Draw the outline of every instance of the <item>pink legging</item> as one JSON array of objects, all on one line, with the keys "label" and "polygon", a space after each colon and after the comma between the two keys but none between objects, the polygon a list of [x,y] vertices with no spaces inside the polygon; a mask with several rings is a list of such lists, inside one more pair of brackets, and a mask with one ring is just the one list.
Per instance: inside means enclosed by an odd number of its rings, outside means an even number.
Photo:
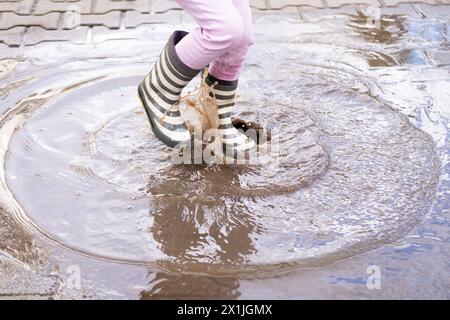
[{"label": "pink legging", "polygon": [[253,41],[252,36],[251,13],[248,0],[176,0],[184,10],[193,16],[199,27],[182,39],[176,46],[176,51],[182,61],[188,66],[194,69],[200,69],[209,65],[209,73],[220,80],[232,81],[237,79],[241,71],[247,52]]}]

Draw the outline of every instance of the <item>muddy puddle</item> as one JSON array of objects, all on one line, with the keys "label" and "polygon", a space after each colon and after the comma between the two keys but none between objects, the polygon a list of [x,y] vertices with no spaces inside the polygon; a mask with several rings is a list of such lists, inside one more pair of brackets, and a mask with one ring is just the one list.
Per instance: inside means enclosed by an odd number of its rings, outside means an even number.
[{"label": "muddy puddle", "polygon": [[[0,152],[3,171],[0,176],[0,252],[5,261],[61,283],[57,297],[150,298],[209,298],[399,297],[446,297],[450,294],[448,276],[449,241],[448,156],[450,83],[449,66],[438,59],[449,49],[448,21],[400,15],[385,16],[379,25],[371,25],[362,13],[312,23],[297,23],[290,20],[274,21],[260,17],[255,21],[255,42],[240,82],[237,115],[258,122],[271,129],[279,151],[264,163],[248,166],[194,166],[172,164],[169,150],[152,136],[136,95],[136,86],[150,68],[171,29],[167,27],[135,29],[127,39],[105,41],[96,45],[73,46],[56,43],[29,49],[23,61],[3,60],[3,78],[0,83],[1,110],[0,131]],[[368,290],[365,281],[370,264],[382,269],[384,290]],[[81,287],[70,286],[74,270],[80,273]],[[266,24],[283,33],[272,34]]]}]

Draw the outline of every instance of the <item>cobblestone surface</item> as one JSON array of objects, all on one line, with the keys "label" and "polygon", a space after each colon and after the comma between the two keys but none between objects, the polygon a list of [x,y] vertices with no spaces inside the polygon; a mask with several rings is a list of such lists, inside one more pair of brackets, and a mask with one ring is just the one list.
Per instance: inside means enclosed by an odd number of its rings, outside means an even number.
[{"label": "cobblestone surface", "polygon": [[[69,41],[75,43],[83,43],[88,37],[90,31],[97,33],[102,30],[108,33],[112,29],[116,34],[117,38],[122,38],[121,31],[147,24],[176,24],[193,21],[190,17],[182,10],[175,0],[0,0],[0,50],[18,47],[30,46],[49,41]],[[250,0],[256,20],[260,15],[284,15],[294,19],[311,21],[318,20],[326,16],[339,14],[354,13],[358,10],[363,10],[369,6],[380,7],[385,10],[409,14],[439,15],[444,16],[449,12],[448,6],[450,0],[421,0],[417,1],[405,0]],[[447,9],[442,11],[443,5]]]}]

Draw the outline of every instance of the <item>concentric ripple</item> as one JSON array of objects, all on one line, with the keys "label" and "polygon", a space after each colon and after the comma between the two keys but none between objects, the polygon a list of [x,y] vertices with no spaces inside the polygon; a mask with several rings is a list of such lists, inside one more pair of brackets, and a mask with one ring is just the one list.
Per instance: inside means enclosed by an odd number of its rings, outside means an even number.
[{"label": "concentric ripple", "polygon": [[[328,264],[342,258],[366,251],[401,237],[422,219],[433,198],[439,166],[430,137],[410,124],[406,118],[374,98],[369,79],[363,79],[343,67],[307,64],[290,58],[299,50],[295,43],[278,50],[272,46],[261,51],[279,58],[269,66],[250,64],[240,83],[237,112],[240,117],[257,121],[272,130],[280,152],[270,156],[265,163],[253,166],[175,166],[170,160],[170,151],[150,134],[146,120],[136,97],[136,85],[144,75],[140,65],[108,65],[108,60],[92,74],[88,68],[66,66],[65,83],[60,83],[55,69],[38,79],[59,89],[37,91],[24,97],[2,119],[2,130],[10,125],[6,171],[7,185],[34,226],[62,245],[85,254],[114,261],[147,264],[157,263],[170,269],[191,272],[206,272],[219,275],[243,272],[279,270],[293,266],[314,266]],[[255,61],[262,59],[255,54]],[[360,87],[356,90],[356,78]],[[23,87],[36,85],[32,82]]]}]

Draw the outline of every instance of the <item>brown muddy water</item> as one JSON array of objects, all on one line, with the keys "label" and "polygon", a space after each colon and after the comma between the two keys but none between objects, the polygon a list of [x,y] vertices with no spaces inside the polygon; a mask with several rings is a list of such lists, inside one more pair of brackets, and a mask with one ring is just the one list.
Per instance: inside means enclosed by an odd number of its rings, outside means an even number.
[{"label": "brown muddy water", "polygon": [[[171,163],[168,150],[152,136],[136,95],[136,86],[154,62],[172,27],[147,27],[124,33],[123,39],[85,45],[49,44],[27,49],[23,58],[1,60],[0,104],[0,179],[0,289],[24,296],[37,292],[58,298],[282,298],[450,298],[449,126],[450,106],[449,15],[437,15],[432,19],[417,15],[384,15],[377,25],[361,13],[337,16],[312,23],[298,23],[288,18],[255,17],[255,42],[240,81],[237,115],[263,124],[274,132],[280,148],[278,160],[254,166],[182,166]],[[366,285],[375,269],[380,289]],[[28,274],[28,282],[17,276],[21,273]]]}]

